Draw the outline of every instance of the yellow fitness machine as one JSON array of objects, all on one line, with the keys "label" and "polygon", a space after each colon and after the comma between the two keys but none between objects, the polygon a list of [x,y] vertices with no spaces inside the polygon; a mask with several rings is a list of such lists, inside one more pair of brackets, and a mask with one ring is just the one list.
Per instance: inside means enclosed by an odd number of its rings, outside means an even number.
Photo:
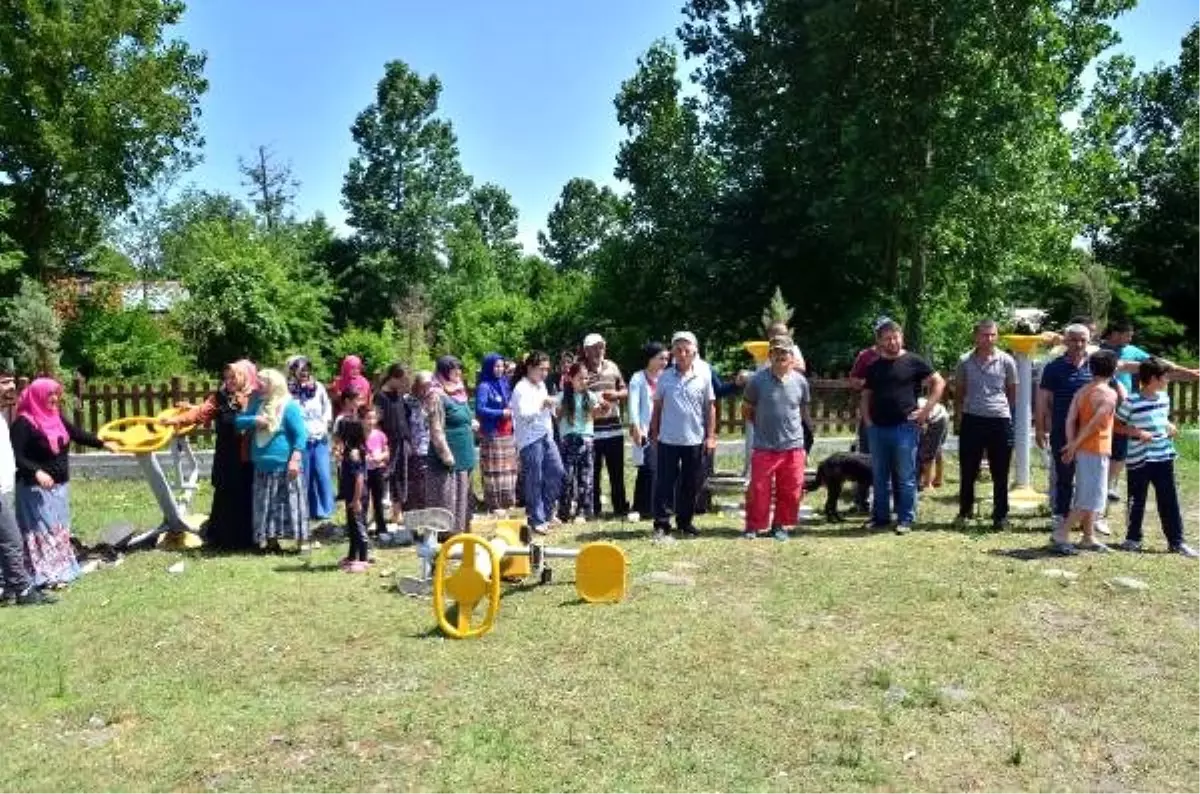
[{"label": "yellow fitness machine", "polygon": [[[162,424],[163,420],[183,412],[186,408],[171,408],[154,417],[138,416],[115,420],[102,426],[97,435],[102,441],[114,443],[120,451],[135,455],[163,514],[163,522],[158,528],[129,538],[124,545],[133,548],[155,538],[160,546],[178,549],[196,548],[203,544],[196,532],[203,517],[188,515],[198,485],[199,466],[188,439],[195,425],[175,427]],[[171,444],[176,490],[170,483],[155,453]]]},{"label": "yellow fitness machine", "polygon": [[[610,542],[593,542],[576,549],[552,547],[533,541],[523,521],[512,519],[481,519],[474,522],[476,531],[491,531],[490,540],[476,534],[446,535],[453,520],[448,511],[434,509],[406,514],[406,525],[423,539],[417,550],[422,563],[421,578],[414,583],[419,587],[431,584],[435,619],[443,632],[453,638],[481,637],[492,629],[499,610],[501,581],[518,582],[534,578],[539,585],[552,582],[553,571],[546,562],[551,559],[574,559],[576,563],[576,590],[581,600],[590,603],[611,603],[623,600],[626,588],[627,560],[623,550]],[[487,600],[483,618],[473,624],[474,613],[480,602]],[[448,615],[447,600],[456,604],[453,616]],[[410,579],[407,586],[401,581],[401,591],[412,592]],[[438,543],[439,535],[446,538]]]}]

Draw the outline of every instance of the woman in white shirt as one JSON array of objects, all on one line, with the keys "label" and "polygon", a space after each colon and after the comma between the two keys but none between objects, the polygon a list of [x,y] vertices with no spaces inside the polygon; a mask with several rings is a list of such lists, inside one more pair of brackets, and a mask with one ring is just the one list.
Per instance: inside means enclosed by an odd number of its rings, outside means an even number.
[{"label": "woman in white shirt", "polygon": [[629,383],[629,431],[632,442],[632,459],[637,470],[632,510],[640,516],[650,517],[652,510],[653,480],[655,469],[654,447],[649,443],[648,434],[656,385],[659,376],[669,361],[669,352],[660,342],[651,342],[644,347],[643,354],[645,368],[633,375]]},{"label": "woman in white shirt", "polygon": [[519,365],[514,376],[516,382],[509,405],[514,425],[514,435],[519,454],[525,505],[529,527],[534,533],[547,534],[550,523],[556,523],[555,510],[563,483],[564,469],[560,454],[553,438],[553,421],[557,403],[548,393],[545,382],[549,369],[549,357],[544,352],[534,351]]}]

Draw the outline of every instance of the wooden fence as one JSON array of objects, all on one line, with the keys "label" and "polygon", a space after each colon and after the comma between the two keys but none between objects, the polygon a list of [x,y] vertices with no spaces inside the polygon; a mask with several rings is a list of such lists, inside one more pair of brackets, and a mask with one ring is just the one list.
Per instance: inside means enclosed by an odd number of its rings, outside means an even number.
[{"label": "wooden fence", "polygon": [[[114,419],[143,415],[152,416],[179,403],[199,404],[217,388],[218,383],[190,381],[174,378],[168,383],[103,385],[88,384],[80,377],[67,386],[62,413],[77,425],[93,432]],[[811,410],[817,435],[853,435],[857,426],[859,397],[845,377],[823,378],[810,379],[812,399]],[[1175,423],[1195,425],[1200,421],[1200,385],[1195,382],[1172,381],[1169,385],[1172,408],[1172,419]],[[720,432],[736,434],[742,431],[741,398],[732,397],[721,401],[717,408]],[[197,429],[194,441],[202,448],[212,444],[212,429],[205,427]],[[948,383],[944,403],[953,411],[953,381]],[[21,377],[17,382],[19,392],[29,380]],[[10,422],[14,418],[10,407],[5,413]]]}]

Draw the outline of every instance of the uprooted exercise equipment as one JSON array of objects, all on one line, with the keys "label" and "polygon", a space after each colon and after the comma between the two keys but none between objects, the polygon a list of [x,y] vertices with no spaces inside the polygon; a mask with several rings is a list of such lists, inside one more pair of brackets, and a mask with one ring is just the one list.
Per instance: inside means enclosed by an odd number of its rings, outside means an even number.
[{"label": "uprooted exercise equipment", "polygon": [[[141,545],[152,539],[165,548],[182,549],[199,547],[202,543],[197,531],[204,516],[188,515],[198,483],[199,466],[188,439],[195,425],[173,427],[162,421],[187,409],[182,407],[165,410],[156,417],[138,416],[115,420],[102,426],[97,435],[103,441],[115,444],[118,450],[135,456],[163,514],[163,523],[157,528],[130,538],[122,545],[132,547]],[[169,444],[171,445],[177,495],[158,460],[157,453]]]},{"label": "uprooted exercise equipment", "polygon": [[[537,584],[549,584],[554,574],[547,561],[554,559],[575,559],[575,586],[579,599],[589,603],[611,603],[623,600],[626,588],[627,560],[624,551],[614,544],[606,542],[589,543],[576,549],[547,546],[532,540],[528,528],[519,520],[504,519],[478,520],[475,527],[477,532],[491,531],[490,539],[477,534],[448,535],[441,544],[436,539],[453,522],[446,510],[446,515],[410,516],[406,515],[406,522],[425,538],[418,551],[422,559],[422,576],[415,584],[431,584],[435,618],[441,630],[449,637],[466,638],[482,636],[492,629],[498,615],[502,581],[518,582],[531,579]],[[481,620],[475,621],[475,612],[481,601],[487,601]],[[453,612],[448,607],[448,601],[454,601]],[[432,510],[418,512],[433,514]]]}]

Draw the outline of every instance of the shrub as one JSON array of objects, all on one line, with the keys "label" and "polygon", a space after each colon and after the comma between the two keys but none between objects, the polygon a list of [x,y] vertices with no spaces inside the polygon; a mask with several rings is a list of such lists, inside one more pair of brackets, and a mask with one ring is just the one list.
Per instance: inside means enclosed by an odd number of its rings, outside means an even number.
[{"label": "shrub", "polygon": [[46,292],[34,279],[22,278],[18,292],[14,297],[0,300],[0,350],[6,356],[10,356],[17,371],[24,374],[58,374],[59,365],[60,323],[50,306]]},{"label": "shrub", "polygon": [[184,354],[179,337],[167,324],[143,308],[111,310],[99,303],[85,299],[79,302],[74,318],[67,322],[63,330],[62,341],[64,364],[81,372],[85,377],[134,378],[166,378],[192,370],[193,365]]}]

